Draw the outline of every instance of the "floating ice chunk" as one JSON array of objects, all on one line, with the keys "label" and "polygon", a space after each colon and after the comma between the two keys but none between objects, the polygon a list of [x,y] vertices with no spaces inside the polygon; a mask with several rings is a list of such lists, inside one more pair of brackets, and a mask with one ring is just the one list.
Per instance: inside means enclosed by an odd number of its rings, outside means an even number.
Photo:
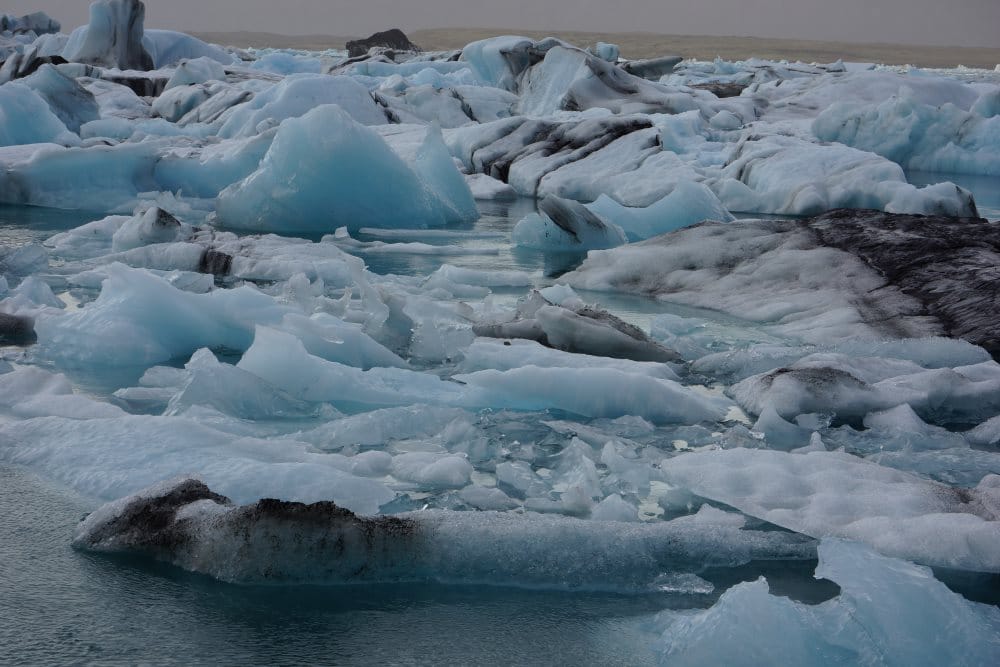
[{"label": "floating ice chunk", "polygon": [[762,411],[753,427],[753,431],[763,433],[766,437],[768,444],[777,449],[789,450],[801,448],[809,443],[811,434],[810,430],[803,428],[782,418],[772,407],[768,406]]},{"label": "floating ice chunk", "polygon": [[641,240],[693,225],[704,220],[712,220],[722,222],[732,221],[733,217],[712,191],[703,184],[686,181],[680,181],[669,195],[646,208],[627,208],[604,195],[587,207],[605,220],[609,221],[622,228],[630,241]]},{"label": "floating ice chunk", "polygon": [[878,441],[879,449],[883,451],[897,449],[908,451],[920,451],[964,447],[963,437],[959,434],[950,432],[943,428],[932,426],[924,422],[907,403],[888,410],[871,413],[864,418],[864,426],[872,431],[872,437]]},{"label": "floating ice chunk", "polygon": [[0,375],[0,408],[21,419],[52,416],[70,419],[93,419],[121,417],[126,414],[121,408],[74,392],[66,377],[60,374],[53,374],[34,367],[19,367],[10,372]]},{"label": "floating ice chunk", "polygon": [[541,214],[533,213],[528,215],[515,226],[512,236],[513,241],[519,246],[550,251],[566,251],[579,252],[594,249],[603,249],[617,247],[627,242],[625,236],[619,227],[608,222],[579,203],[550,195],[540,202]]},{"label": "floating ice chunk", "polygon": [[498,488],[489,488],[475,485],[471,485],[464,488],[459,494],[459,498],[467,504],[479,510],[494,511],[510,510],[518,506],[518,503]]},{"label": "floating ice chunk", "polygon": [[521,74],[531,63],[529,52],[535,47],[534,42],[528,38],[516,36],[502,36],[470,43],[462,49],[461,60],[469,63],[479,78],[489,85],[516,93]]},{"label": "floating ice chunk", "polygon": [[967,439],[971,444],[978,446],[995,446],[1000,445],[1000,415],[986,421],[965,434]]},{"label": "floating ice chunk", "polygon": [[[367,226],[420,228],[467,220],[466,213],[455,208],[460,193],[450,188],[438,192],[431,187],[445,184],[446,175],[436,174],[426,182],[393,152],[377,134],[352,120],[345,112],[335,105],[316,107],[301,118],[288,120],[280,127],[268,152],[255,173],[224,190],[217,200],[218,219],[228,226],[242,229],[307,230],[331,230],[341,226],[356,229]],[[447,165],[434,164],[435,168],[452,170],[471,202],[471,195],[450,159]]]},{"label": "floating ice chunk", "polygon": [[486,174],[472,174],[465,176],[467,184],[468,184],[473,195],[476,200],[508,200],[517,198],[517,193],[511,186]]},{"label": "floating ice chunk", "polygon": [[730,131],[739,130],[743,125],[742,119],[732,112],[727,110],[721,110],[714,115],[710,120],[710,126],[716,130]]},{"label": "floating ice chunk", "polygon": [[226,81],[226,75],[225,70],[219,62],[207,57],[195,58],[197,59],[184,60],[179,63],[167,84],[165,91],[177,87],[204,83],[210,81]]},{"label": "floating ice chunk", "polygon": [[662,664],[695,665],[714,663],[749,665],[772,663],[806,665],[857,664],[909,665],[992,664],[1000,652],[1000,613],[993,606],[969,602],[935,579],[927,568],[875,554],[862,545],[829,538],[821,542],[816,577],[829,579],[840,585],[840,595],[814,607],[770,593],[766,580],[740,584],[724,593],[716,605],[705,611],[683,614],[674,612],[660,645]]},{"label": "floating ice chunk", "polygon": [[253,343],[237,366],[254,374],[300,399],[316,402],[341,402],[380,406],[409,405],[420,403],[459,404],[462,400],[462,388],[458,384],[445,381],[434,375],[396,368],[373,368],[367,371],[324,360],[309,354],[298,339],[289,334],[260,326],[256,330]]},{"label": "floating ice chunk", "polygon": [[885,379],[873,378],[869,383],[853,369],[820,361],[812,364],[808,357],[792,366],[749,378],[731,387],[730,394],[748,411],[758,415],[771,406],[786,420],[805,413],[830,412],[844,419],[859,418],[868,413],[907,404],[918,414],[935,421],[980,419],[1000,408],[1000,365],[992,362],[954,369],[920,369],[889,374]]},{"label": "floating ice chunk", "polygon": [[793,137],[767,135],[740,142],[722,173],[723,179],[734,178],[735,184],[720,180],[712,187],[729,210],[794,215],[815,215],[834,208],[878,209],[896,213],[932,214],[968,217],[976,214],[970,193],[954,186],[918,189],[907,183],[901,166],[873,154],[842,145],[821,145]]},{"label": "floating ice chunk", "polygon": [[24,321],[25,327],[30,328],[31,320],[40,317],[58,315],[66,304],[56,297],[47,283],[36,276],[29,276],[20,283],[17,288],[13,289],[7,297],[0,302],[0,311],[9,314],[16,316]]},{"label": "floating ice chunk", "polygon": [[191,85],[175,86],[164,92],[153,102],[152,109],[156,115],[171,122],[178,122],[186,115],[209,98],[209,93],[204,86]]},{"label": "floating ice chunk", "polygon": [[606,521],[631,522],[638,521],[638,515],[636,507],[623,499],[617,494],[612,494],[600,502],[591,512],[591,518],[598,521]]},{"label": "floating ice chunk", "polygon": [[155,67],[160,68],[178,65],[185,60],[192,60],[202,58],[209,58],[218,62],[223,65],[234,65],[240,62],[238,57],[215,45],[209,44],[190,35],[175,31],[156,29],[148,29],[144,31],[143,46],[153,59]]},{"label": "floating ice chunk", "polygon": [[889,359],[908,360],[921,367],[928,368],[949,368],[976,364],[989,360],[989,354],[982,348],[961,340],[938,337],[877,341],[848,340],[838,344],[819,348],[807,347],[794,347],[776,344],[758,344],[746,349],[740,349],[708,355],[696,360],[692,366],[695,371],[723,377],[733,382],[782,366],[789,366],[812,352],[826,351],[845,356],[870,359]]},{"label": "floating ice chunk", "polygon": [[594,54],[601,59],[611,63],[616,63],[620,56],[620,50],[618,46],[619,45],[602,42],[598,42],[594,49]]},{"label": "floating ice chunk", "polygon": [[32,366],[26,366],[10,370],[0,376],[0,386],[3,390],[0,394],[0,406],[10,408],[29,398],[43,395],[51,397],[72,395],[73,391],[72,387],[66,377],[61,374],[54,374]]},{"label": "floating ice chunk", "polygon": [[440,129],[437,125],[430,125],[411,165],[427,188],[451,209],[448,215],[450,221],[472,221],[479,218],[479,212],[473,195],[463,176],[457,169],[454,161],[443,139]]},{"label": "floating ice chunk", "polygon": [[535,341],[523,340],[504,341],[491,339],[477,339],[463,354],[463,359],[459,366],[463,373],[492,369],[504,371],[525,366],[575,368],[591,368],[600,367],[617,369],[623,372],[657,378],[679,381],[679,375],[668,365],[661,362],[635,361],[582,354],[570,353],[545,347]]},{"label": "floating ice chunk", "polygon": [[[251,136],[281,124],[283,120],[302,117],[315,108],[324,105],[336,104],[350,118],[363,125],[383,124],[388,121],[365,87],[348,77],[333,77],[321,75],[300,74],[287,77],[269,89],[258,93],[249,101],[234,107],[221,116],[222,124],[218,132],[220,137],[227,138]],[[343,123],[339,122],[325,133],[335,134],[334,129]]]},{"label": "floating ice chunk", "polygon": [[470,484],[473,467],[465,457],[431,452],[410,452],[393,457],[391,473],[398,479],[416,484],[423,489],[442,489],[461,488]]},{"label": "floating ice chunk", "polygon": [[25,84],[17,82],[0,85],[0,146],[12,146],[43,143],[57,143],[71,146],[79,144],[79,138],[72,134],[65,125],[51,110],[43,98]]},{"label": "floating ice chunk", "polygon": [[991,91],[985,92],[972,106],[969,111],[985,118],[991,118],[1000,115],[1000,87]]},{"label": "floating ice chunk", "polygon": [[192,231],[190,225],[184,225],[168,212],[154,206],[143,213],[128,219],[114,233],[112,237],[112,252],[120,252],[147,245],[162,243],[168,243],[185,240],[191,235]]},{"label": "floating ice chunk", "polygon": [[309,417],[317,414],[319,406],[294,399],[248,372],[227,364],[220,363],[209,349],[201,349],[195,353],[185,367],[188,376],[179,392],[171,398],[164,414],[169,416],[183,414],[192,407],[200,408],[209,407],[227,415],[242,419],[265,420]]},{"label": "floating ice chunk", "polygon": [[309,353],[321,358],[365,369],[376,367],[391,367],[406,368],[408,363],[365,333],[359,326],[348,323],[329,314],[319,313],[309,317],[295,313],[289,313],[284,317],[279,326],[281,330],[292,334],[301,341]]},{"label": "floating ice chunk", "polygon": [[705,420],[717,420],[726,412],[728,402],[722,399],[701,395],[674,382],[624,372],[609,368],[544,368],[527,366],[504,372],[489,369],[454,377],[478,390],[469,399],[481,405],[510,408],[520,410],[542,410],[554,408],[589,417],[616,417],[635,414],[655,423],[695,423]]},{"label": "floating ice chunk", "polygon": [[614,250],[592,251],[581,267],[561,278],[576,288],[606,290],[623,289],[672,301],[721,310],[764,325],[765,333],[797,338],[805,342],[828,344],[841,341],[934,336],[946,332],[992,349],[996,344],[994,277],[988,269],[998,261],[993,240],[996,230],[982,220],[888,214],[844,209],[803,221],[741,221],[729,224],[705,223]]},{"label": "floating ice chunk", "polygon": [[370,449],[387,447],[397,440],[432,438],[438,435],[452,422],[467,422],[471,418],[465,410],[422,404],[408,406],[378,409],[327,422],[311,430],[295,434],[295,440],[309,443],[320,449],[328,451],[338,451],[350,448]]},{"label": "floating ice chunk", "polygon": [[595,306],[586,305],[575,294],[567,295],[561,290],[549,289],[545,291],[567,307],[554,305],[540,292],[532,292],[520,302],[515,313],[503,315],[499,320],[480,322],[473,329],[477,335],[498,338],[522,338],[534,340],[544,345],[567,352],[640,361],[668,362],[679,359],[677,354],[653,341],[640,329]]},{"label": "floating ice chunk", "polygon": [[567,45],[558,44],[546,50],[544,60],[526,71],[521,83],[519,111],[527,116],[545,116],[560,110],[578,111],[595,108],[607,109],[615,113],[678,113],[699,107],[691,95],[648,82],[586,52]]},{"label": "floating ice chunk", "polygon": [[29,243],[24,245],[0,247],[0,275],[14,277],[27,276],[47,269],[49,265],[49,258],[46,249],[39,244]]},{"label": "floating ice chunk", "polygon": [[226,433],[183,417],[128,416],[85,420],[44,417],[0,425],[0,460],[26,465],[85,494],[107,500],[135,492],[162,479],[195,472],[245,502],[277,497],[307,502],[329,499],[360,512],[374,513],[396,495],[379,481],[359,477],[346,470],[352,464],[311,450],[301,443],[265,440]]},{"label": "floating ice chunk", "polygon": [[107,277],[99,297],[86,308],[63,315],[41,319],[36,325],[40,346],[48,358],[75,365],[103,364],[110,366],[145,365],[189,356],[202,347],[242,350],[251,346],[255,321],[279,323],[288,309],[270,297],[248,286],[202,294],[193,294],[181,291],[146,271],[115,264],[106,267]]},{"label": "floating ice chunk", "polygon": [[60,23],[43,12],[34,12],[23,16],[4,15],[0,16],[0,31],[4,32],[8,31],[16,35],[33,32],[38,35],[57,33],[62,29]]},{"label": "floating ice chunk", "polygon": [[154,69],[153,59],[143,46],[145,5],[139,0],[98,0],[90,5],[90,25],[80,29],[72,35],[63,56],[70,61],[116,68],[123,70],[133,70],[146,71]]},{"label": "floating ice chunk", "polygon": [[838,536],[865,542],[885,554],[935,566],[990,572],[1000,571],[1000,529],[998,507],[990,492],[990,476],[983,480],[978,489],[958,490],[840,453],[822,452],[795,454],[764,450],[732,449],[682,454],[661,465],[667,481],[705,498],[725,503],[747,514],[814,537]]},{"label": "floating ice chunk", "polygon": [[323,62],[318,58],[306,55],[283,52],[272,52],[264,55],[250,65],[251,69],[283,75],[287,75],[304,73],[309,74],[321,74],[323,69]]},{"label": "floating ice chunk", "polygon": [[29,87],[45,100],[51,110],[66,126],[69,131],[79,133],[82,125],[99,119],[98,105],[93,95],[76,81],[64,75],[52,65],[43,65],[34,73],[18,82]]},{"label": "floating ice chunk", "polygon": [[[812,544],[780,532],[759,532],[720,527],[712,529],[668,522],[644,523],[596,522],[557,517],[481,512],[424,511],[389,517],[362,517],[328,502],[309,506],[270,500],[238,508],[200,483],[189,479],[164,483],[96,510],[76,528],[75,545],[96,551],[141,553],[231,582],[391,582],[416,580],[617,591],[651,591],[663,573],[686,573],[705,565],[732,566],[758,559],[803,559],[815,552]],[[164,516],[163,522],[137,522],[137,517]],[[238,548],[252,556],[234,558]],[[183,539],[166,540],[167,533]]]}]

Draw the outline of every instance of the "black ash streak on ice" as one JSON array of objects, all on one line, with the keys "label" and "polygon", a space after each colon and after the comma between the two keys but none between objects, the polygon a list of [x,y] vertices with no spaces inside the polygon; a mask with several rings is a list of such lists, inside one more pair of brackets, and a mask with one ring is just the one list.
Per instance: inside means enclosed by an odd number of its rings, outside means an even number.
[{"label": "black ash streak on ice", "polygon": [[815,559],[815,541],[783,531],[761,531],[695,522],[636,524],[595,523],[567,517],[522,516],[493,512],[422,511],[390,516],[363,517],[327,501],[308,504],[269,499],[238,507],[197,480],[180,478],[107,505],[81,521],[74,540],[75,547],[101,552],[140,554],[235,583],[314,583],[333,584],[432,581],[564,589],[655,592],[658,578],[669,573],[693,573],[712,566],[733,567],[756,561],[787,561]]},{"label": "black ash streak on ice", "polygon": [[[1000,226],[981,219],[964,219],[930,216],[911,216],[849,210],[837,210],[807,221],[822,243],[854,254],[885,277],[888,282],[919,301],[930,315],[938,319],[947,335],[967,340],[988,350],[996,359],[1000,359]],[[891,320],[883,320],[888,333],[893,333]]]}]

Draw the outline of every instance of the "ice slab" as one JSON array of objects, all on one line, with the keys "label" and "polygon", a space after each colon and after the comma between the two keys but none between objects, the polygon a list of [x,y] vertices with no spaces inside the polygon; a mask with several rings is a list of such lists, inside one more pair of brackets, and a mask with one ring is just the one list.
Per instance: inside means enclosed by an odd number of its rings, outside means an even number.
[{"label": "ice slab", "polygon": [[[485,512],[431,511],[365,518],[328,502],[307,505],[271,500],[236,507],[198,481],[188,479],[162,483],[105,506],[85,519],[76,530],[75,545],[95,551],[140,553],[231,582],[319,582],[326,583],[432,581],[587,590],[648,591],[663,572],[686,572],[695,564],[735,565],[752,559],[807,558],[814,545],[784,533],[747,531],[732,527],[663,522],[653,524],[581,521],[567,518]],[[141,518],[147,515],[160,518],[155,526]],[[166,540],[181,530],[186,539]]]},{"label": "ice slab", "polygon": [[881,553],[930,565],[977,571],[1000,572],[1000,530],[996,475],[985,478],[976,489],[956,489],[866,461],[847,454],[832,452],[787,453],[767,450],[734,449],[682,454],[664,463],[663,470],[667,480],[696,494],[735,507],[745,513],[813,537],[841,537],[866,542]]}]

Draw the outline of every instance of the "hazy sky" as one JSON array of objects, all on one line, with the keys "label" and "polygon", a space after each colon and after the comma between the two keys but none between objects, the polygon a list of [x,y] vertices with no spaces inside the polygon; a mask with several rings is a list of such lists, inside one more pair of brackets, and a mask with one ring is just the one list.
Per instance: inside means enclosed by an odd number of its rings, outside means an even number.
[{"label": "hazy sky", "polygon": [[[147,26],[182,30],[227,31],[247,30],[299,34],[362,35],[395,26],[406,30],[440,27],[469,27],[606,31],[644,31],[671,34],[703,34],[973,46],[1000,47],[1000,0],[492,0],[488,2],[469,0],[360,0],[338,1],[314,0],[147,0]],[[89,0],[5,0],[0,12],[20,14],[41,9],[62,22],[65,31],[86,22]]]}]

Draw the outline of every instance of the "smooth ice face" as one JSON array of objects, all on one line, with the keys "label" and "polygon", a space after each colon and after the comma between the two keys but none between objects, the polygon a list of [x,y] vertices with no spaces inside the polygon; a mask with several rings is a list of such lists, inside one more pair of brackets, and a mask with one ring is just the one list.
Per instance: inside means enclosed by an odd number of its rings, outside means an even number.
[{"label": "smooth ice face", "polygon": [[65,56],[68,61],[113,67],[124,70],[151,70],[154,66],[153,60],[142,44],[144,29],[145,6],[140,0],[99,0],[90,6],[90,23],[79,36],[74,35],[66,49]]},{"label": "smooth ice face", "polygon": [[733,217],[710,189],[702,184],[684,181],[678,184],[670,194],[650,206],[643,208],[628,208],[603,195],[587,208],[622,228],[630,241],[638,241],[693,225],[704,220],[724,222],[732,221]]},{"label": "smooth ice face", "polygon": [[[468,220],[474,210],[468,206],[473,197],[452,163],[444,166],[431,148],[426,149],[412,168],[392,151],[378,135],[353,120],[336,105],[319,106],[299,119],[289,119],[281,125],[258,170],[242,181],[224,190],[217,200],[218,220],[229,227],[270,231],[314,230],[332,231],[341,226],[356,229],[365,226],[423,228]],[[440,173],[439,169],[450,170],[455,176],[449,181],[447,171]]]},{"label": "smooth ice face", "polygon": [[79,144],[79,138],[72,134],[65,125],[50,109],[44,100],[33,90],[22,83],[8,83],[0,87],[0,146],[16,146],[28,144],[56,143],[70,146]]},{"label": "smooth ice face", "polygon": [[1000,652],[1000,612],[993,606],[968,602],[935,579],[929,569],[879,555],[859,544],[830,538],[821,542],[816,577],[830,579],[841,587],[840,595],[815,607],[770,594],[764,579],[732,587],[710,610],[685,614],[673,612],[666,615],[667,629],[660,642],[662,665],[698,665],[718,661],[736,665],[753,665],[769,662],[804,665],[861,664],[908,665],[958,664],[990,664]]},{"label": "smooth ice face", "polygon": [[183,292],[145,271],[112,264],[106,269],[107,275],[99,298],[86,309],[40,320],[36,324],[40,344],[51,358],[70,365],[139,366],[187,357],[197,349],[204,347],[240,350],[249,348],[253,338],[254,322],[269,321],[277,323],[290,310],[250,286],[201,294]]}]

